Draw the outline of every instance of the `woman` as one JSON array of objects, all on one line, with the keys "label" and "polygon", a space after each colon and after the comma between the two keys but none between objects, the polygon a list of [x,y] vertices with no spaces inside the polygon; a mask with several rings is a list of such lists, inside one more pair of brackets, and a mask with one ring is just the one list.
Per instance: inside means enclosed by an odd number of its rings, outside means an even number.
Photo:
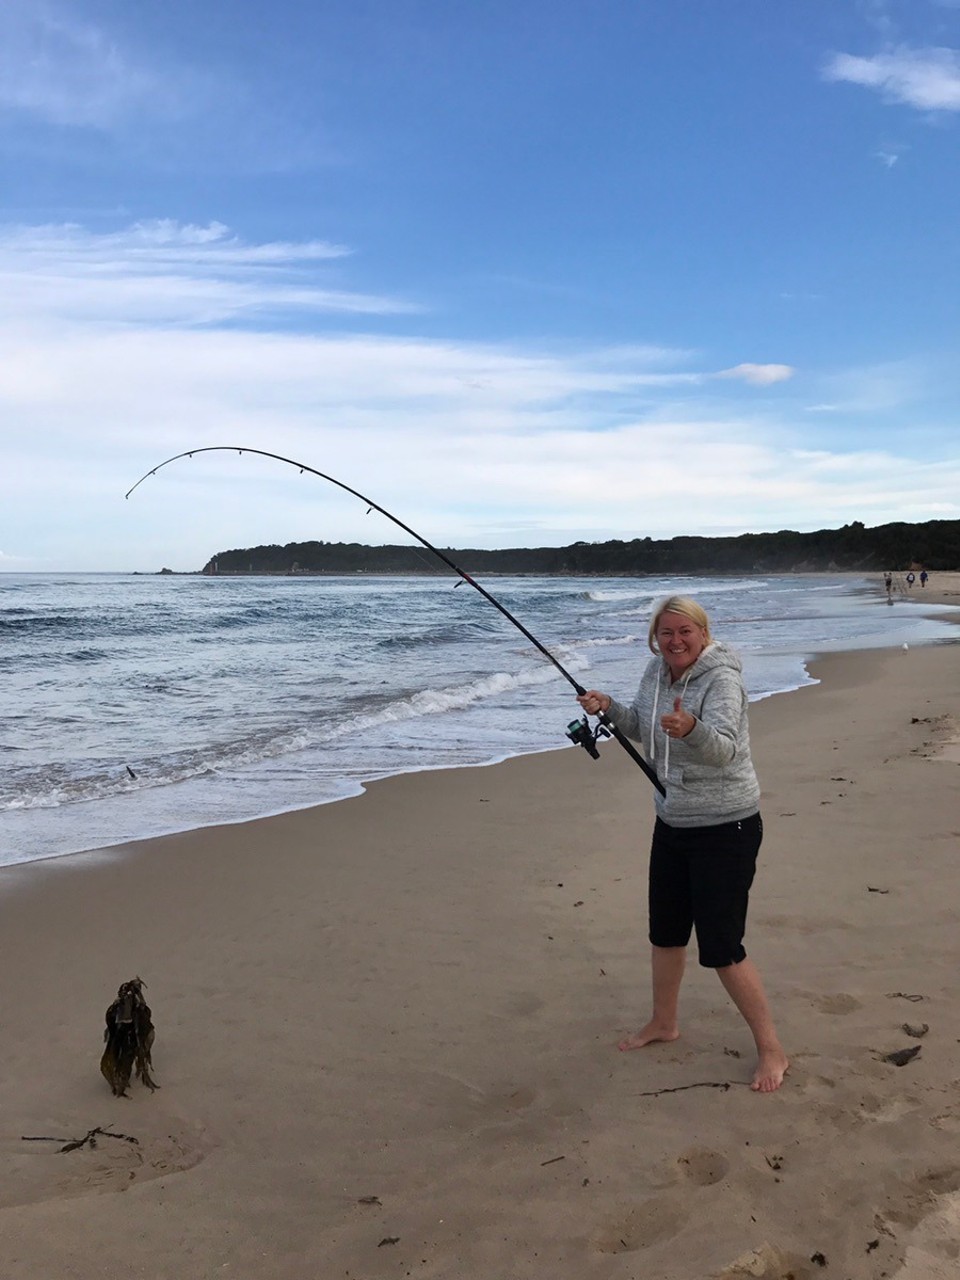
[{"label": "woman", "polygon": [[667,793],[655,798],[657,814],[651,850],[649,881],[650,941],[652,945],[653,1014],[646,1026],[620,1043],[621,1051],[678,1038],[678,1000],[691,930],[696,929],[700,965],[714,969],[750,1028],[759,1057],[751,1088],[765,1093],[779,1089],[789,1065],[775,1029],[759,974],[743,948],[748,896],[763,832],[759,808],[759,788],[750,755],[746,694],[738,655],[711,637],[709,619],[701,606],[689,598],[674,595],[656,607],[647,641],[654,656],[645,669],[637,695],[629,708],[598,690],[588,690],[577,699],[588,714],[604,713],[626,735],[641,742]]}]

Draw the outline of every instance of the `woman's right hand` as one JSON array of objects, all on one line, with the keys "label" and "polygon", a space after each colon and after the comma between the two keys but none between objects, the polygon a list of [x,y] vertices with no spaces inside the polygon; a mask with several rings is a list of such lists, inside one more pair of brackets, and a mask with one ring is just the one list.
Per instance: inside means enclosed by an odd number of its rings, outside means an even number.
[{"label": "woman's right hand", "polygon": [[583,694],[578,696],[577,701],[587,714],[595,715],[608,712],[612,699],[608,694],[595,690],[588,690]]}]

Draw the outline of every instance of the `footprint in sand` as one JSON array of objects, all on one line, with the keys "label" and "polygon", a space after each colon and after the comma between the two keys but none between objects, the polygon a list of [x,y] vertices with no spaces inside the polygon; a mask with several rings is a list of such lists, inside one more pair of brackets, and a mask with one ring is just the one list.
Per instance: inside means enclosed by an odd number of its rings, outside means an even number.
[{"label": "footprint in sand", "polygon": [[860,1002],[851,995],[844,993],[818,997],[813,1002],[820,1012],[832,1015],[847,1015],[854,1012],[862,1007]]},{"label": "footprint in sand", "polygon": [[543,999],[531,993],[517,993],[508,999],[505,1006],[505,1015],[512,1017],[531,1017],[538,1013],[544,1006]]},{"label": "footprint in sand", "polygon": [[901,1228],[913,1229],[935,1210],[938,1198],[960,1190],[960,1166],[942,1166],[924,1171],[901,1184],[899,1189],[891,1192],[882,1211],[878,1213],[875,1220],[878,1227],[890,1236],[895,1236]]},{"label": "footprint in sand", "polygon": [[944,1111],[930,1118],[929,1123],[933,1128],[949,1132],[960,1132],[960,1104],[952,1104]]},{"label": "footprint in sand", "polygon": [[532,1105],[536,1098],[536,1093],[532,1088],[523,1086],[513,1087],[508,1087],[502,1090],[498,1090],[487,1097],[486,1102],[491,1109],[511,1114],[524,1111]]},{"label": "footprint in sand", "polygon": [[718,1273],[722,1280],[745,1280],[748,1276],[752,1280],[809,1280],[815,1270],[807,1264],[807,1260],[795,1254],[786,1252],[768,1243],[767,1242],[741,1255]]},{"label": "footprint in sand", "polygon": [[677,1157],[677,1165],[682,1176],[696,1186],[709,1186],[720,1182],[726,1175],[729,1169],[729,1161],[720,1153],[704,1148],[690,1148]]},{"label": "footprint in sand", "polygon": [[532,1137],[533,1128],[539,1128],[545,1123],[540,1095],[534,1088],[513,1082],[503,1082],[484,1089],[472,1087],[466,1099],[468,1106],[459,1112],[458,1121],[477,1133],[485,1132],[501,1136],[505,1132]]},{"label": "footprint in sand", "polygon": [[593,1236],[593,1245],[598,1252],[610,1254],[638,1251],[676,1236],[685,1224],[688,1214],[679,1202],[667,1195],[653,1198],[633,1207],[624,1207],[622,1211],[611,1216]]},{"label": "footprint in sand", "polygon": [[578,1096],[555,1086],[541,1091],[529,1086],[513,1084],[495,1086],[487,1093],[475,1092],[472,1101],[472,1114],[481,1116],[481,1123],[492,1123],[495,1128],[507,1125],[524,1126],[524,1132],[531,1133],[533,1128],[548,1127],[558,1119],[580,1113],[581,1103]]},{"label": "footprint in sand", "polygon": [[96,1147],[85,1146],[69,1152],[61,1152],[59,1143],[11,1141],[0,1144],[0,1209],[18,1205],[41,1203],[47,1200],[122,1191],[135,1184],[186,1171],[200,1163],[216,1144],[201,1127],[167,1118],[164,1125],[158,1117],[155,1132],[151,1134],[146,1126],[127,1123],[127,1132],[138,1138],[137,1143],[98,1137]]},{"label": "footprint in sand", "polygon": [[920,1191],[926,1191],[938,1196],[952,1193],[960,1189],[960,1167],[954,1166],[947,1166],[942,1168],[928,1170],[918,1176],[915,1183]]}]

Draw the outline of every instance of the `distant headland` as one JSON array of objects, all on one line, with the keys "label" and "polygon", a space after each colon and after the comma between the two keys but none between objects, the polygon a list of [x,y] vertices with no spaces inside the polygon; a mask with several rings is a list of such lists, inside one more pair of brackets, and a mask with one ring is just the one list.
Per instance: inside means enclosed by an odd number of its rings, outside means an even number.
[{"label": "distant headland", "polygon": [[[656,541],[648,536],[627,541],[577,542],[567,546],[505,549],[440,549],[465,572],[495,574],[614,576],[689,574],[797,573],[827,571],[903,571],[909,569],[947,570],[960,568],[960,520],[934,520],[922,523],[896,522],[869,528],[858,520],[838,528],[807,532],[785,531],[717,537],[681,536]],[[223,551],[212,556],[200,572],[209,576],[253,575],[392,574],[440,575],[449,571],[423,547],[310,541]]]}]

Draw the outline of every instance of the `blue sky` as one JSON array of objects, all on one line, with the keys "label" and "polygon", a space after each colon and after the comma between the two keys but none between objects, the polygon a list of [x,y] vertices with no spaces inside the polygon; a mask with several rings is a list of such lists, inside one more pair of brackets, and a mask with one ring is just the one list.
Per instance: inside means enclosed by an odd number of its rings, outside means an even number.
[{"label": "blue sky", "polygon": [[0,36],[0,570],[197,568],[218,549],[298,539],[404,541],[397,529],[336,489],[262,460],[213,454],[169,467],[125,503],[122,493],[157,461],[194,446],[237,443],[293,456],[368,494],[440,546],[525,545],[960,517],[958,210],[960,206],[960,0],[807,0],[801,5],[693,0],[311,0],[172,0],[145,6],[110,0],[3,0]]}]

